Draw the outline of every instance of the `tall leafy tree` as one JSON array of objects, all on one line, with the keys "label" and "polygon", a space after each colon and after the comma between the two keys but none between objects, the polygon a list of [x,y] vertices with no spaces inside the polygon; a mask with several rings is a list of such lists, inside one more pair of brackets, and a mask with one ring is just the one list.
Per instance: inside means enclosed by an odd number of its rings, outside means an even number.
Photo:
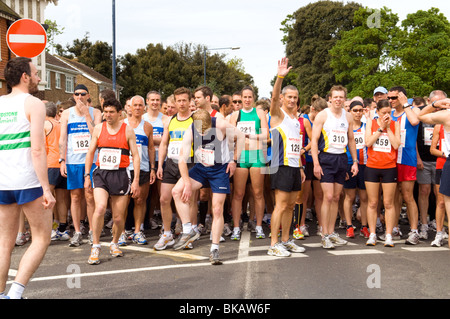
[{"label": "tall leafy tree", "polygon": [[314,94],[318,94],[324,96],[335,82],[335,78],[330,63],[331,57],[328,52],[341,37],[343,31],[351,30],[354,26],[353,20],[354,12],[362,6],[354,2],[347,2],[347,3],[332,1],[318,1],[307,5],[299,9],[291,15],[282,23],[285,34],[283,41],[286,45],[286,54],[298,75],[297,82],[301,93],[305,101],[309,101]]},{"label": "tall leafy tree", "polygon": [[356,95],[368,97],[372,95],[374,88],[381,85],[388,88],[393,86],[402,85],[407,89],[409,95],[423,96],[429,94],[432,89],[450,90],[449,77],[445,71],[450,61],[448,48],[450,43],[449,23],[443,14],[436,8],[411,14],[399,25],[397,15],[392,13],[386,6],[377,12],[379,24],[373,25],[371,20],[374,10],[367,8],[362,8],[356,12],[354,18],[355,28],[342,33],[342,37],[329,52],[332,57],[331,64],[336,76],[336,81],[346,84],[351,97]]},{"label": "tall leafy tree", "polygon": [[330,65],[335,75],[335,81],[346,86],[350,96],[371,96],[373,89],[379,86],[386,86],[392,70],[396,69],[398,61],[392,53],[394,49],[392,41],[399,36],[400,29],[397,25],[399,20],[397,15],[392,13],[390,9],[385,7],[379,10],[375,10],[368,8],[361,8],[354,13],[353,24],[356,26],[352,29],[341,33],[341,37],[329,52],[331,57]]}]

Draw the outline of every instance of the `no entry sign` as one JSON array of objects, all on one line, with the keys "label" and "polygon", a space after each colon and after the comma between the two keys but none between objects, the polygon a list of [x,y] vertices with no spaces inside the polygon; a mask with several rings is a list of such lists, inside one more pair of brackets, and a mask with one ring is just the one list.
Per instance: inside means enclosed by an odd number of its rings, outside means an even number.
[{"label": "no entry sign", "polygon": [[28,19],[21,19],[14,22],[7,30],[6,39],[8,47],[16,56],[34,58],[43,52],[46,46],[47,40],[46,32],[42,25],[34,20]]}]

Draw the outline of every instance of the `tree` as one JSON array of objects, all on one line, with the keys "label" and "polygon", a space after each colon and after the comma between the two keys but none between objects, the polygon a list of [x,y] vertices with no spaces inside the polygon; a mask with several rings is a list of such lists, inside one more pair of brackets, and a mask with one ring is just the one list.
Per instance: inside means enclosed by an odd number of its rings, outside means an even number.
[{"label": "tree", "polygon": [[112,46],[106,42],[100,41],[93,43],[90,41],[88,32],[86,32],[83,39],[75,39],[71,45],[67,44],[64,49],[61,45],[57,47],[57,54],[70,59],[76,58],[79,62],[85,64],[106,77],[111,78],[112,76]]},{"label": "tree", "polygon": [[331,57],[328,52],[340,38],[343,31],[351,30],[354,26],[353,21],[354,12],[362,6],[353,2],[346,3],[330,1],[320,1],[311,3],[306,6],[299,9],[287,18],[283,23],[285,35],[283,40],[286,45],[286,55],[298,76],[297,82],[299,91],[305,100],[302,102],[309,101],[314,94],[318,94],[322,96],[326,95],[333,84],[335,84],[335,78],[330,63]]},{"label": "tree", "polygon": [[[346,86],[350,97],[357,96],[371,96],[373,89],[379,86],[387,86],[387,81],[393,69],[397,67],[397,61],[392,55],[393,48],[392,39],[398,36],[400,29],[397,25],[399,20],[397,15],[392,13],[391,10],[385,7],[379,10],[365,8],[361,8],[354,13],[353,24],[356,26],[352,29],[341,33],[341,37],[329,52],[331,57],[330,65],[335,75],[335,81]],[[372,17],[375,13],[380,24],[374,27]]]},{"label": "tree", "polygon": [[65,29],[64,27],[59,27],[56,22],[52,20],[46,19],[44,22],[48,27],[46,31],[47,37],[47,41],[48,47],[47,45],[46,50],[47,52],[54,51],[56,48],[57,44],[55,40],[55,37],[59,35],[64,34],[63,33]]},{"label": "tree", "polygon": [[411,14],[398,26],[398,16],[385,7],[378,11],[380,23],[376,28],[368,24],[372,9],[363,8],[355,12],[354,20],[355,28],[351,30],[343,32],[341,38],[330,51],[332,59],[330,64],[336,76],[336,81],[343,83],[348,87],[350,97],[357,95],[367,97],[372,96],[374,88],[381,85],[387,88],[400,85],[406,88],[409,96],[425,96],[435,89],[450,90],[450,78],[445,70],[450,66],[450,25],[444,15],[439,13],[439,9],[433,8],[427,11],[421,11]]},{"label": "tree", "polygon": [[[138,49],[135,54],[127,54],[119,58],[120,70],[118,74],[118,83],[124,87],[122,93],[125,98],[137,94],[145,96],[148,91],[153,90],[161,92],[163,98],[169,97],[177,87],[183,86],[192,89],[204,84],[204,46],[191,44],[180,43],[165,48],[162,44],[148,44],[145,49]],[[212,55],[207,52],[206,57],[207,83],[217,95],[230,94],[248,84],[253,85],[253,78],[244,72],[241,65],[235,61],[231,63],[225,62],[225,55],[216,53]]]}]

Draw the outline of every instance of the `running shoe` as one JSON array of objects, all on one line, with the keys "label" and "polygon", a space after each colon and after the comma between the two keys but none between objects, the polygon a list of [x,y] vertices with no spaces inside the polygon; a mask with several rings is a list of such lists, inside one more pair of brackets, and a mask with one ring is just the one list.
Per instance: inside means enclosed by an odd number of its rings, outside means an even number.
[{"label": "running shoe", "polygon": [[329,238],[333,244],[340,245],[345,245],[349,242],[341,238],[340,237],[338,233],[335,232],[331,234],[330,233]]},{"label": "running shoe", "polygon": [[256,239],[264,239],[265,237],[265,235],[263,231],[262,230],[258,230],[257,228],[256,233]]},{"label": "running shoe", "polygon": [[417,231],[410,231],[408,235],[408,237],[405,242],[405,244],[414,245],[418,244],[419,242],[419,233],[418,235]]},{"label": "running shoe", "polygon": [[300,228],[297,224],[297,226],[293,231],[293,238],[298,240],[303,239],[304,239],[304,236],[301,230],[300,229]]},{"label": "running shoe", "polygon": [[431,242],[431,246],[434,247],[441,247],[443,245],[444,241],[444,237],[442,232],[437,232],[436,235],[435,239]]},{"label": "running shoe", "polygon": [[240,239],[240,231],[238,230],[233,230],[233,234],[232,232],[230,239],[231,237],[231,240],[235,241],[239,241]]},{"label": "running shoe", "polygon": [[30,236],[29,232],[24,232],[26,233],[19,232],[17,235],[15,243],[16,246],[22,246],[26,244],[30,239],[31,236]]},{"label": "running shoe", "polygon": [[283,257],[289,257],[291,254],[281,243],[277,242],[274,246],[270,246],[268,251],[268,255],[272,256]]},{"label": "running shoe", "polygon": [[211,251],[210,256],[210,261],[212,265],[222,265],[222,262],[219,257],[219,250],[217,249],[215,249]]},{"label": "running shoe", "polygon": [[322,244],[322,248],[327,249],[334,249],[335,247],[329,237],[329,235],[324,235],[322,238],[321,242]]},{"label": "running shoe", "polygon": [[348,227],[346,230],[346,237],[349,238],[354,238],[355,236],[354,232],[354,228],[352,227]]},{"label": "running shoe", "polygon": [[141,230],[139,233],[135,233],[132,238],[133,243],[141,245],[147,245],[147,243],[148,243],[144,234]]},{"label": "running shoe", "polygon": [[172,247],[175,243],[175,241],[172,234],[168,235],[162,234],[159,239],[157,243],[153,246],[154,249],[160,251],[165,249],[169,247]]},{"label": "running shoe", "polygon": [[90,256],[88,260],[88,264],[92,265],[96,265],[100,263],[99,257],[100,251],[101,249],[98,247],[92,247],[91,250]]},{"label": "running shoe", "polygon": [[420,226],[419,237],[421,239],[426,239],[424,240],[428,239],[428,228],[429,230],[428,224],[423,224]]},{"label": "running shoe", "polygon": [[82,233],[80,232],[75,232],[69,244],[69,247],[79,247],[82,243]]},{"label": "running shoe", "polygon": [[368,239],[370,235],[369,229],[365,226],[361,228],[360,232],[360,236],[365,237],[363,238]]},{"label": "running shoe", "polygon": [[392,235],[390,234],[386,234],[385,242],[384,243],[384,247],[394,247],[394,243],[392,237]]},{"label": "running shoe", "polygon": [[110,246],[110,255],[113,257],[121,257],[123,256],[123,252],[119,249],[119,244],[117,243],[111,243]]},{"label": "running shoe", "polygon": [[301,226],[300,225],[300,229],[301,233],[305,236],[303,237],[307,237],[311,236],[309,234],[308,227],[310,227],[306,224]]},{"label": "running shoe", "polygon": [[305,248],[303,247],[301,247],[295,244],[293,240],[291,239],[286,242],[282,242],[282,245],[290,252],[298,253],[302,253],[305,252]]},{"label": "running shoe", "polygon": [[70,237],[69,232],[67,229],[65,232],[61,232],[58,230],[56,230],[53,234],[51,240],[53,241],[62,240],[60,241],[65,241],[70,240]]},{"label": "running shoe", "polygon": [[200,234],[196,232],[196,231],[192,229],[190,233],[182,233],[179,240],[178,241],[173,247],[174,250],[180,250],[186,248],[186,246],[190,243],[194,242],[196,239],[200,237]]},{"label": "running shoe", "polygon": [[376,235],[375,233],[371,233],[369,236],[369,238],[366,243],[366,246],[375,246],[377,241]]},{"label": "running shoe", "polygon": [[125,233],[122,233],[119,238],[118,243],[119,246],[127,246],[127,235],[126,237]]}]

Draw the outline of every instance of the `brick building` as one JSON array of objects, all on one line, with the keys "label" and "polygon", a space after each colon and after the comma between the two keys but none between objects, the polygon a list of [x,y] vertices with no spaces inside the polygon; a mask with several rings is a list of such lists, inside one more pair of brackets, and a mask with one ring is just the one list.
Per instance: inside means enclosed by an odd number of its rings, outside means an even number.
[{"label": "brick building", "polygon": [[16,57],[9,49],[6,42],[6,33],[10,25],[20,17],[17,13],[4,3],[0,1],[0,95],[4,95],[7,94],[7,87],[4,76],[4,69],[8,60],[12,57]]}]

